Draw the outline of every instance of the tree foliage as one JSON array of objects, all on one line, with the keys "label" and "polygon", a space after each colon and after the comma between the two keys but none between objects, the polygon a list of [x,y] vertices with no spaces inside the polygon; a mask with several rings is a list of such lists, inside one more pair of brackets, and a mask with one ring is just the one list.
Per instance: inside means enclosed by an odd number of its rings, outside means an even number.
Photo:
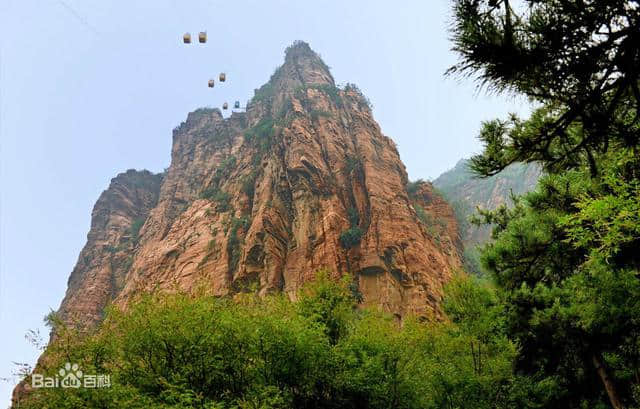
[{"label": "tree foliage", "polygon": [[505,299],[505,322],[507,334],[520,348],[515,369],[537,385],[547,385],[547,406],[572,408],[612,406],[618,408],[639,405],[640,280],[638,246],[640,237],[639,192],[640,95],[638,80],[640,56],[640,5],[635,1],[610,0],[584,1],[526,0],[515,6],[509,0],[454,0],[454,48],[462,58],[449,72],[476,75],[482,84],[499,91],[508,90],[532,99],[539,105],[527,121],[512,115],[505,120],[495,119],[484,124],[479,136],[486,149],[472,160],[472,168],[481,176],[491,176],[515,161],[538,161],[546,171],[536,191],[515,200],[515,207],[481,213],[478,220],[495,224],[494,243],[487,245],[482,254],[483,265],[492,273]]},{"label": "tree foliage", "polygon": [[42,371],[52,375],[66,362],[78,363],[85,374],[104,373],[111,375],[111,387],[95,389],[37,388],[20,404],[21,408],[86,408],[109,407],[145,408],[460,408],[511,408],[514,403],[511,389],[519,382],[511,374],[511,364],[516,348],[504,335],[502,321],[496,314],[500,302],[491,289],[464,278],[457,278],[448,289],[447,311],[451,313],[451,321],[422,323],[409,317],[400,327],[394,318],[373,310],[358,309],[349,289],[349,276],[336,283],[320,272],[317,280],[300,291],[297,303],[280,294],[262,297],[247,293],[229,299],[198,295],[155,293],[142,296],[125,311],[112,307],[96,333],[85,333],[57,324],[58,341],[50,345]]},{"label": "tree foliage", "polygon": [[484,154],[474,157],[473,168],[483,175],[495,174],[511,163],[519,161],[541,161],[548,172],[578,167],[586,160],[592,173],[597,172],[595,155],[605,152],[614,145],[636,146],[640,140],[638,125],[640,110],[639,72],[640,60],[640,10],[636,1],[620,0],[577,1],[529,0],[514,3],[508,0],[455,0],[454,5],[455,20],[452,32],[455,51],[460,55],[460,62],[450,69],[449,73],[476,76],[480,84],[498,91],[509,91],[526,96],[544,105],[523,127],[523,121],[513,117],[506,121],[496,120],[486,124],[480,136],[487,145]]}]

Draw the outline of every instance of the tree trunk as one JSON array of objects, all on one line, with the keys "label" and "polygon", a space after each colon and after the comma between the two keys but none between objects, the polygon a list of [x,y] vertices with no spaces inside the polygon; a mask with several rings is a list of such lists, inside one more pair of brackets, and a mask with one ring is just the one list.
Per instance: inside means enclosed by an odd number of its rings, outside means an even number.
[{"label": "tree trunk", "polygon": [[606,368],[603,363],[602,358],[599,353],[594,353],[592,356],[592,360],[596,370],[604,386],[608,396],[611,404],[614,409],[625,409],[621,402],[614,384],[608,373]]}]

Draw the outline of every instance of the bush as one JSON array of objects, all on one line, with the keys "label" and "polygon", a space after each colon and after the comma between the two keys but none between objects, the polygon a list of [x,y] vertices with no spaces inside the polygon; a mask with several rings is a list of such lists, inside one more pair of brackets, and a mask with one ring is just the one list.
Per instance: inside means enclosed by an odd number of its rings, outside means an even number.
[{"label": "bush", "polygon": [[241,254],[241,246],[243,242],[238,235],[239,230],[246,230],[249,226],[249,219],[245,217],[240,218],[233,218],[231,222],[230,229],[229,238],[227,242],[227,250],[229,262],[228,263],[230,272],[234,272],[237,268]]},{"label": "bush", "polygon": [[359,225],[360,221],[360,216],[358,210],[354,207],[350,207],[347,212],[347,216],[351,226],[353,227]]},{"label": "bush", "polygon": [[257,179],[258,173],[255,169],[248,174],[244,176],[241,180],[241,191],[246,194],[249,200],[252,202],[255,191],[255,184]]},{"label": "bush", "polygon": [[274,90],[273,86],[269,81],[260,88],[254,91],[254,96],[251,102],[269,102],[274,94]]},{"label": "bush", "polygon": [[351,83],[347,83],[344,87],[344,90],[348,92],[353,92],[357,93],[360,101],[362,103],[370,110],[374,107],[373,106],[371,102],[362,92],[356,84]]},{"label": "bush", "polygon": [[139,239],[139,234],[140,230],[144,224],[145,223],[145,219],[144,218],[134,219],[130,228],[131,239],[135,242],[137,243]]},{"label": "bush", "polygon": [[328,95],[330,99],[337,108],[341,108],[343,106],[343,102],[339,92],[340,92],[340,89],[334,85],[330,84],[313,84],[308,86],[309,87],[320,91]]},{"label": "bush", "polygon": [[423,183],[425,183],[423,179],[418,179],[415,181],[411,182],[411,181],[407,184],[406,189],[408,194],[410,198],[415,198],[416,195],[420,187]]},{"label": "bush", "polygon": [[229,211],[232,208],[231,203],[232,196],[228,193],[219,189],[220,188],[215,187],[206,189],[200,194],[200,198],[205,199],[216,202],[216,211],[223,212]]},{"label": "bush", "polygon": [[441,229],[446,228],[446,222],[440,218],[437,222],[431,214],[427,213],[423,207],[415,202],[414,207],[417,216],[419,220],[425,227],[430,236],[434,238],[438,243],[440,240],[440,234],[436,225],[437,223]]},{"label": "bush", "polygon": [[362,229],[357,226],[350,228],[342,233],[339,238],[341,246],[345,249],[349,249],[354,247],[360,244],[361,240],[363,234]]},{"label": "bush", "polygon": [[54,375],[65,362],[78,363],[85,374],[110,374],[111,388],[36,388],[19,405],[20,409],[121,407],[132,408],[328,408],[434,408],[449,407],[475,409],[525,407],[511,399],[520,386],[511,372],[515,348],[503,335],[500,305],[491,289],[465,279],[458,279],[447,288],[446,307],[451,314],[451,320],[421,323],[408,316],[401,327],[392,317],[375,311],[356,308],[349,286],[351,279],[347,276],[337,283],[321,272],[316,282],[305,285],[293,302],[283,294],[260,297],[250,293],[239,294],[232,299],[197,294],[157,293],[140,296],[124,311],[112,307],[95,333],[90,334],[67,328],[56,319],[57,342],[50,345],[38,373]]},{"label": "bush", "polygon": [[360,216],[358,210],[353,207],[347,210],[347,217],[350,223],[350,228],[343,232],[341,234],[339,238],[342,247],[347,250],[356,246],[360,244],[363,233],[362,229],[358,226],[360,222]]},{"label": "bush", "polygon": [[269,150],[273,143],[273,138],[275,135],[275,123],[273,119],[269,118],[263,118],[252,128],[245,132],[245,139],[248,143],[256,145],[261,153]]},{"label": "bush", "polygon": [[363,171],[363,163],[361,158],[359,157],[355,157],[348,155],[345,159],[345,171],[349,174],[354,171],[358,172],[360,175]]}]

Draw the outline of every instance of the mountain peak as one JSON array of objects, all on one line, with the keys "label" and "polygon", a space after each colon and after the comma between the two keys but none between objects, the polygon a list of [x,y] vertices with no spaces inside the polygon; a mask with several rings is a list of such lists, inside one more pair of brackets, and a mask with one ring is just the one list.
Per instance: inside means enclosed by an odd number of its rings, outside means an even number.
[{"label": "mountain peak", "polygon": [[313,51],[308,43],[304,41],[300,40],[296,40],[289,46],[285,50],[285,58],[293,57],[295,55],[299,56],[304,55],[310,57],[314,57],[318,55]]},{"label": "mountain peak", "polygon": [[260,118],[266,111],[273,115],[281,111],[285,103],[297,90],[310,86],[328,85],[335,88],[335,82],[329,68],[315,51],[304,41],[297,40],[285,49],[285,59],[283,64],[277,68],[267,83],[255,90],[254,96],[250,102],[247,111],[250,117]]},{"label": "mountain peak", "polygon": [[115,305],[124,305],[138,293],[175,284],[187,292],[204,284],[213,295],[229,295],[255,288],[262,294],[280,291],[293,295],[320,270],[327,269],[335,279],[351,272],[354,291],[360,295],[364,304],[377,305],[394,314],[438,315],[443,285],[461,264],[457,245],[456,223],[451,209],[425,186],[413,193],[408,193],[406,172],[393,141],[383,135],[367,104],[354,86],[337,88],[326,64],[306,42],[296,41],[286,49],[284,62],[267,83],[257,90],[243,117],[223,119],[218,109],[206,108],[195,110],[174,131],[170,166],[163,176],[140,174],[141,183],[116,184],[99,202],[89,239],[71,279],[68,294],[61,306],[63,319],[79,314],[92,324],[99,321],[102,309],[111,299]]},{"label": "mountain peak", "polygon": [[330,72],[330,68],[325,64],[320,55],[313,51],[307,42],[297,40],[285,49],[285,62],[280,68],[287,77],[296,79],[304,84],[334,84],[334,80]]},{"label": "mountain peak", "polygon": [[319,54],[312,50],[308,43],[298,40],[285,49],[285,62],[276,71],[269,82],[278,89],[283,90],[292,90],[300,85],[317,84],[327,84],[334,85],[335,83],[329,67],[325,64]]}]

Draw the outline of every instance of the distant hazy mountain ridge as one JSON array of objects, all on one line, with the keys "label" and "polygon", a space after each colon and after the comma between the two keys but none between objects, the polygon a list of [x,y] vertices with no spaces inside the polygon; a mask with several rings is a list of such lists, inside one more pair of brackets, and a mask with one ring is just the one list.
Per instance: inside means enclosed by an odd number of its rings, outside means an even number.
[{"label": "distant hazy mountain ridge", "polygon": [[477,255],[475,249],[489,240],[491,231],[489,226],[478,227],[469,223],[468,218],[475,212],[477,207],[492,210],[503,204],[508,204],[511,193],[519,195],[534,189],[541,174],[541,168],[535,164],[513,164],[497,175],[487,178],[479,178],[469,169],[469,159],[462,159],[450,170],[445,172],[433,181],[433,185],[442,193],[454,209],[460,230],[460,234],[463,244],[467,267],[477,270]]}]

